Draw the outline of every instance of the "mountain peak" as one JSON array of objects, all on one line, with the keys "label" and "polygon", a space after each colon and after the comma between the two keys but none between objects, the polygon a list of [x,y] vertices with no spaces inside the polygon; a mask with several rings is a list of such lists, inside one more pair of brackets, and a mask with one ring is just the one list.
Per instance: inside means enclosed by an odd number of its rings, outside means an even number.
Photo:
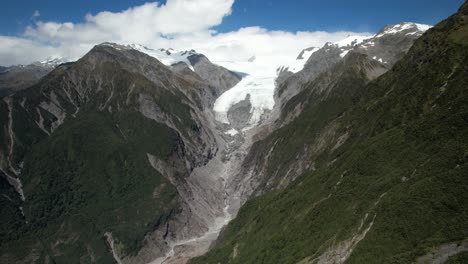
[{"label": "mountain peak", "polygon": [[401,23],[393,25],[387,25],[374,37],[381,37],[387,35],[399,34],[400,33],[411,35],[414,34],[421,35],[426,31],[432,27],[432,26],[424,24],[422,24],[411,22],[401,22]]},{"label": "mountain peak", "polygon": [[179,51],[172,48],[164,49],[165,48],[156,49],[150,48],[146,46],[139,44],[134,44],[136,43],[125,45],[107,42],[105,42],[98,45],[99,46],[108,46],[114,48],[118,50],[136,50],[146,54],[159,60],[159,61],[167,66],[171,66],[180,63],[185,63],[193,72],[194,70],[193,65],[189,59],[190,56],[195,55],[203,55],[193,50],[195,49]]},{"label": "mountain peak", "polygon": [[[414,40],[420,36],[433,26],[411,22],[402,22],[398,24],[384,26],[378,33],[373,36],[359,35],[350,35],[344,39],[333,43],[328,42],[324,46],[324,48],[329,48],[333,46],[341,50],[340,56],[345,57],[350,50],[357,49],[367,54],[373,59],[386,64],[391,65],[395,62],[396,58],[393,58],[395,54],[388,56],[384,54],[379,54],[382,52],[380,46],[384,45],[388,49],[394,49],[399,50],[399,47],[389,47],[394,41],[385,41],[386,37],[397,38],[406,43],[403,50],[407,50]],[[381,58],[386,57],[388,58]]]}]

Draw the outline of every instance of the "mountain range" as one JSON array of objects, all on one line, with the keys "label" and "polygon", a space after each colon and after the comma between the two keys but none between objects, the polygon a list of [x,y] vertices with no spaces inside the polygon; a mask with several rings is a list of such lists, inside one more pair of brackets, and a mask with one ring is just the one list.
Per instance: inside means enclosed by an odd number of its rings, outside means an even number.
[{"label": "mountain range", "polygon": [[[25,66],[1,67],[0,72],[0,258],[2,263],[378,263],[466,263],[468,259],[468,6],[466,2],[457,13],[434,26],[406,22],[387,26],[373,36],[349,36],[344,40],[319,47],[305,47],[292,64],[278,65],[276,73],[269,75],[259,71],[234,71],[193,50],[155,49],[136,44],[124,45],[108,42],[97,45],[76,62],[57,58]],[[241,62],[245,69],[253,69],[257,60],[253,57]]]}]

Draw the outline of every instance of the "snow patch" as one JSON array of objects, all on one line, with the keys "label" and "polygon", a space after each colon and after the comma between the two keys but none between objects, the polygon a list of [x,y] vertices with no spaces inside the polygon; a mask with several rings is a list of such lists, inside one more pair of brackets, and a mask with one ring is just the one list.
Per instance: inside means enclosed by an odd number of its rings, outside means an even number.
[{"label": "snow patch", "polygon": [[233,128],[225,132],[224,133],[228,135],[233,136],[237,135],[239,132],[235,129]]},{"label": "snow patch", "polygon": [[138,44],[132,44],[128,46],[143,53],[144,53],[157,59],[165,65],[170,66],[182,62],[186,64],[193,72],[194,70],[193,66],[188,59],[189,56],[194,55],[200,55],[193,50],[187,51],[177,51],[173,49],[159,49],[155,50]]},{"label": "snow patch", "polygon": [[372,38],[374,36],[352,35],[340,41],[333,43],[339,47],[347,47],[351,46],[352,47],[361,43],[368,39]]},{"label": "snow patch", "polygon": [[282,72],[286,71],[294,73],[296,73],[302,70],[307,62],[311,55],[320,49],[321,48],[313,47],[302,50],[294,61],[290,61],[283,65],[279,67],[278,66],[277,72],[276,70],[278,77]]},{"label": "snow patch", "polygon": [[340,57],[343,58],[348,54],[350,50],[347,50],[343,51],[341,54],[340,52]]},{"label": "snow patch", "polygon": [[334,45],[340,48],[341,48],[342,52],[340,53],[340,57],[343,58],[356,46],[373,37],[374,36],[360,35],[350,35],[344,39],[334,43],[332,44]]},{"label": "snow patch", "polygon": [[69,62],[70,60],[66,58],[58,56],[51,56],[44,60],[39,62],[39,64],[41,64],[45,66],[55,67],[63,63]]},{"label": "snow patch", "polygon": [[434,26],[424,24],[414,23],[418,29],[419,30],[424,32],[428,30]]},{"label": "snow patch", "polygon": [[312,54],[319,50],[319,48],[314,47],[312,48],[306,49],[302,51],[300,55],[296,58],[296,60],[292,62],[287,65],[281,67],[281,68],[286,69],[291,72],[295,73],[303,69],[306,63]]}]

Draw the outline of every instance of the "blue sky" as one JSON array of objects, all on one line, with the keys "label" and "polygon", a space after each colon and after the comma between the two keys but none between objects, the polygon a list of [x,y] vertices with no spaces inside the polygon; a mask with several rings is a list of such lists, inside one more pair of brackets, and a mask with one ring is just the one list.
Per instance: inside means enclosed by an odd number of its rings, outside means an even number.
[{"label": "blue sky", "polygon": [[[360,0],[330,0],[326,1],[308,0],[294,0],[290,1],[276,0],[236,0],[233,6],[233,12],[231,16],[226,17],[221,25],[214,28],[221,32],[226,32],[249,26],[259,26],[272,30],[299,31],[314,31],[318,30],[333,31],[341,30],[377,32],[383,25],[405,21],[410,21],[429,24],[434,24],[454,13],[464,0],[396,0],[392,1]],[[40,17],[35,19],[45,21],[70,22],[82,22],[86,13],[95,14],[102,11],[116,12],[148,2],[144,0],[114,0],[110,1],[82,0],[75,1],[53,0],[8,0],[2,2],[2,8],[0,12],[0,34],[12,36],[21,34],[26,26],[32,23],[31,18],[36,9],[40,12]]]},{"label": "blue sky", "polygon": [[268,58],[272,65],[281,65],[284,61],[295,58],[302,49],[310,47],[322,47],[325,43],[339,41],[351,35],[372,35],[385,25],[403,22],[414,22],[426,24],[435,24],[457,11],[463,0],[396,0],[392,1],[372,0],[288,0],[165,0],[159,4],[145,0],[4,0],[0,12],[0,65],[25,64],[50,58],[65,58],[69,60],[77,60],[96,45],[105,42],[112,42],[122,44],[140,44],[153,48],[171,48],[183,50],[194,49],[219,62],[246,60],[252,56]]},{"label": "blue sky", "polygon": [[377,32],[384,24],[393,24],[406,21],[430,24],[434,24],[454,13],[463,2],[463,0],[395,0],[391,1],[373,0],[328,0],[324,1],[312,0],[294,0],[290,1],[270,0],[243,0],[235,2],[232,16],[225,19],[219,30],[233,30],[238,26],[260,25],[271,30],[304,31],[308,30],[312,31],[321,30],[329,31],[344,30]]}]

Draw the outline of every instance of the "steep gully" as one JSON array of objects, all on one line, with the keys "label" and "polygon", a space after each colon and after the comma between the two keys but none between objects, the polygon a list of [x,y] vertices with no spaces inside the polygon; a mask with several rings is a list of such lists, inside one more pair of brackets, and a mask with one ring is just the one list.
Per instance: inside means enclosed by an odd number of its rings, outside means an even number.
[{"label": "steep gully", "polygon": [[[189,259],[206,253],[211,245],[215,241],[222,230],[234,217],[245,199],[251,192],[248,187],[248,181],[237,179],[238,174],[257,133],[262,130],[259,120],[265,120],[272,105],[262,106],[256,108],[249,104],[236,107],[239,111],[235,113],[227,112],[218,112],[215,107],[224,98],[223,95],[218,98],[213,111],[207,117],[215,124],[211,128],[218,138],[218,145],[219,149],[215,157],[208,162],[204,167],[194,169],[189,178],[195,179],[192,183],[187,184],[187,188],[192,189],[191,193],[212,192],[213,194],[197,195],[196,199],[188,199],[187,202],[192,209],[191,214],[211,212],[215,217],[207,217],[205,232],[199,234],[188,232],[191,236],[175,234],[177,238],[171,242],[164,256],[154,260],[149,264],[173,264],[186,263]],[[266,82],[266,77],[259,78],[264,89],[270,89],[271,99],[273,102],[274,78],[269,78],[270,82]],[[226,92],[227,94],[238,88],[245,90],[245,82],[241,82]],[[251,78],[250,85],[258,87],[259,85],[254,78]],[[246,93],[246,99],[250,98],[250,93]],[[236,106],[231,104],[226,109]],[[195,226],[188,222],[187,226]],[[206,206],[211,207],[207,211]],[[216,201],[209,200],[218,198]],[[197,221],[189,219],[189,221]],[[183,231],[180,233],[188,233]]]}]

